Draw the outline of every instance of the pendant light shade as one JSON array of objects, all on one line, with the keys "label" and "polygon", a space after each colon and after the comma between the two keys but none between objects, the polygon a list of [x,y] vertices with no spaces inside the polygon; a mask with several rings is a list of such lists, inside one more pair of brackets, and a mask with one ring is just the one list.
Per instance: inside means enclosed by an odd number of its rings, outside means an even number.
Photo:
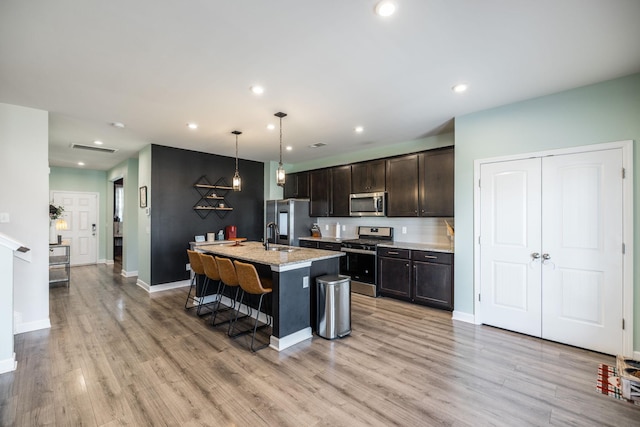
[{"label": "pendant light shade", "polygon": [[280,140],[279,151],[280,149],[279,166],[276,172],[276,181],[278,186],[285,186],[285,171],[283,167],[282,158],[282,118],[287,116],[287,114],[282,112],[277,113],[273,114],[280,119]]},{"label": "pendant light shade", "polygon": [[242,132],[236,130],[231,133],[234,134],[236,139],[235,144],[236,149],[235,164],[235,173],[232,179],[232,187],[233,191],[241,191],[241,178],[238,171],[238,135],[242,134]]}]

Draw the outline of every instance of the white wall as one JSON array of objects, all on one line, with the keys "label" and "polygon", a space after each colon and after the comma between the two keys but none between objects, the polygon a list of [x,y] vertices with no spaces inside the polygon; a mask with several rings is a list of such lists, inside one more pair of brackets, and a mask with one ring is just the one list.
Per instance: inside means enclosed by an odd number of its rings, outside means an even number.
[{"label": "white wall", "polygon": [[7,234],[31,248],[31,263],[18,259],[14,260],[14,328],[16,333],[20,333],[50,327],[49,311],[48,258],[49,253],[48,240],[49,223],[48,210],[49,199],[48,136],[48,113],[45,111],[0,103],[0,212],[7,212],[10,216],[10,223],[0,223],[0,232]]}]

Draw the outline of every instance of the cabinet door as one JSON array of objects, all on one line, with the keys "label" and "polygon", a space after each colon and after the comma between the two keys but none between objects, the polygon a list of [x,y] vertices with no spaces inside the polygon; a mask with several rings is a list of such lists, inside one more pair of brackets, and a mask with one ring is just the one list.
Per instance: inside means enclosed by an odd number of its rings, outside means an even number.
[{"label": "cabinet door", "polygon": [[385,160],[375,160],[375,161],[353,164],[352,167],[352,184],[351,188],[353,193],[364,193],[385,191],[385,187],[386,183],[385,178]]},{"label": "cabinet door", "polygon": [[387,174],[387,216],[396,216],[405,217],[418,216],[418,155],[415,154],[386,160]]},{"label": "cabinet door", "polygon": [[440,264],[428,262],[414,261],[413,266],[414,271],[413,278],[413,292],[412,299],[418,303],[448,310],[453,310],[452,266],[447,264]]},{"label": "cabinet door", "polygon": [[454,148],[448,148],[443,150],[433,150],[419,154],[420,196],[420,216],[431,217],[453,217],[454,213]]},{"label": "cabinet door", "polygon": [[320,241],[322,242],[318,242],[318,249],[328,250],[335,251],[340,251],[341,249],[341,243],[333,242],[324,242]]},{"label": "cabinet door", "polygon": [[309,213],[310,217],[325,217],[329,215],[329,169],[323,169],[311,171],[309,175],[310,185],[310,209]]},{"label": "cabinet door", "polygon": [[384,296],[389,296],[409,300],[411,296],[411,276],[410,260],[405,259],[378,257],[378,281],[380,294]]},{"label": "cabinet door", "polygon": [[351,185],[351,165],[346,165],[337,167],[331,168],[331,191],[330,216],[341,217],[349,217],[349,200]]},{"label": "cabinet door", "polygon": [[284,198],[309,198],[309,171],[304,172],[300,172],[287,175],[285,180],[284,193]]}]

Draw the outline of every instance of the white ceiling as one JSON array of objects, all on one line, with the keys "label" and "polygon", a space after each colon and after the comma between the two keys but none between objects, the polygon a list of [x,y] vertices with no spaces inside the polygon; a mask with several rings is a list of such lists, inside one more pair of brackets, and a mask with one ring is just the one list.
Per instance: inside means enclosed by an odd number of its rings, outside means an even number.
[{"label": "white ceiling", "polygon": [[[72,167],[81,159],[89,169],[109,169],[150,143],[234,156],[235,150],[233,130],[240,130],[239,157],[261,161],[278,160],[278,130],[268,131],[265,125],[278,122],[273,114],[281,110],[289,115],[283,121],[283,141],[294,148],[284,156],[287,164],[411,140],[451,130],[452,117],[626,75],[640,71],[640,0],[397,0],[397,14],[385,19],[372,13],[377,0],[190,0],[110,0],[106,1],[50,0],[1,0],[0,5],[0,102],[50,111],[50,165]],[[94,139],[104,140],[104,146],[120,149],[115,155],[69,149],[70,143],[91,144]],[[463,95],[454,94],[450,87],[459,82],[467,82],[471,88]],[[266,93],[258,97],[250,93],[249,86],[263,84]],[[321,141],[328,146],[312,150],[308,145]],[[198,122],[199,129],[190,132],[185,123]],[[109,125],[115,121],[127,124],[124,130]],[[361,135],[352,131],[357,124],[366,128]]]}]

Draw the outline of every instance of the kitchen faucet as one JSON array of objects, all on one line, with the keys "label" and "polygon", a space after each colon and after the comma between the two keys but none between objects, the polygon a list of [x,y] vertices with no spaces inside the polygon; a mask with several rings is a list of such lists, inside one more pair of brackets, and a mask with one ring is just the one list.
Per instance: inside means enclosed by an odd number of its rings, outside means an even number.
[{"label": "kitchen faucet", "polygon": [[270,222],[266,224],[263,245],[265,248],[265,250],[269,250],[269,244],[268,231],[270,227],[273,229],[274,243],[276,242],[276,236],[279,235],[279,230],[278,225],[274,222]]}]

